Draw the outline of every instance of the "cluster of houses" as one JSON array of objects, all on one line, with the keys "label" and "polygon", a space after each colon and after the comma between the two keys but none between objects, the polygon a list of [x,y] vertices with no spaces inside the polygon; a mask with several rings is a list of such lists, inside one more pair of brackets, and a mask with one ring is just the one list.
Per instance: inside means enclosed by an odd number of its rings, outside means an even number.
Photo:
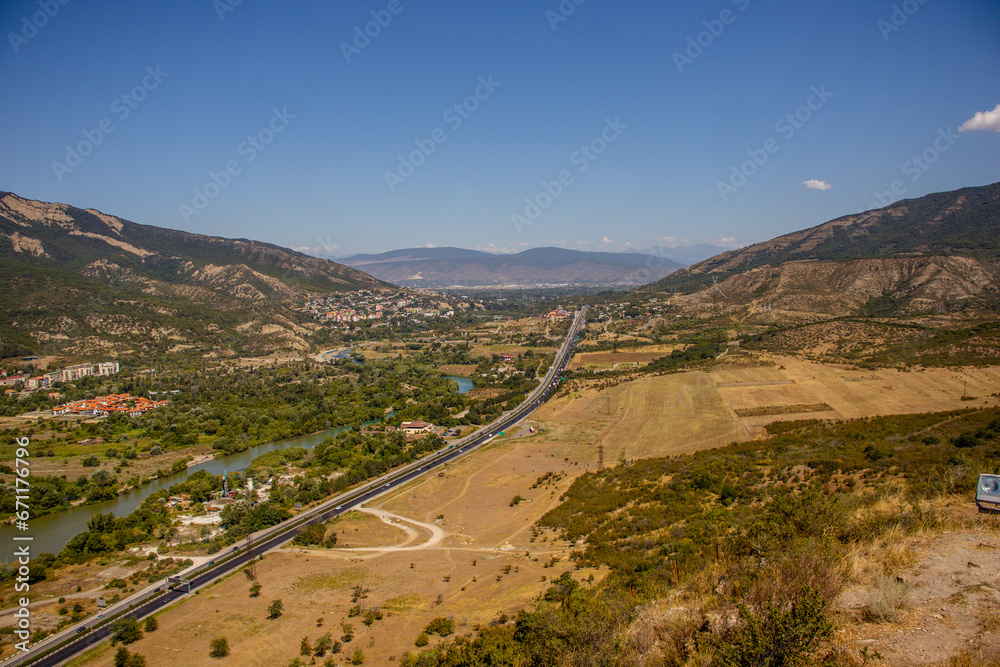
[{"label": "cluster of houses", "polygon": [[390,320],[395,318],[416,317],[451,317],[455,312],[451,309],[441,309],[442,304],[428,298],[398,293],[392,295],[363,290],[355,293],[335,294],[311,299],[305,302],[302,311],[310,314],[315,318],[327,323],[355,323],[365,320]]},{"label": "cluster of houses", "polygon": [[20,383],[26,391],[51,388],[55,382],[71,382],[87,376],[105,376],[117,374],[120,370],[118,362],[108,362],[93,364],[81,364],[68,367],[36,376],[31,376],[27,374],[6,375],[0,379],[0,386],[12,387]]},{"label": "cluster of houses", "polygon": [[[436,428],[434,424],[419,419],[412,421],[403,421],[397,429],[403,432],[409,439],[424,434],[433,432]],[[374,434],[397,430],[393,427],[389,426],[383,426],[378,428],[361,429],[361,434]]]},{"label": "cluster of houses", "polygon": [[144,414],[150,410],[166,405],[169,401],[153,401],[143,397],[137,397],[126,394],[112,394],[91,399],[87,399],[54,407],[51,412],[53,416],[65,415],[94,416],[103,416],[113,414],[126,414],[131,417],[136,417]]}]

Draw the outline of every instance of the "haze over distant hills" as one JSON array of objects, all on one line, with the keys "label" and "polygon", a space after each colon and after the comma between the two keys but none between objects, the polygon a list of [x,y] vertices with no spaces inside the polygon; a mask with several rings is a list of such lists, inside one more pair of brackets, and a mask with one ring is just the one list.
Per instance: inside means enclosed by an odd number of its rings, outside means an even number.
[{"label": "haze over distant hills", "polygon": [[451,247],[399,249],[378,254],[355,255],[337,260],[349,266],[363,270],[378,278],[398,285],[433,288],[514,285],[526,286],[561,285],[587,286],[602,285],[639,285],[661,278],[684,265],[665,257],[642,253],[587,252],[553,247],[534,248],[514,254],[497,254]]},{"label": "haze over distant hills", "polygon": [[880,209],[844,216],[814,227],[717,255],[672,274],[649,288],[685,292],[700,290],[698,299],[735,302],[766,299],[793,309],[855,309],[876,299],[892,303],[894,309],[915,310],[950,308],[961,302],[995,300],[1000,284],[1000,182],[900,201]]},{"label": "haze over distant hills", "polygon": [[0,301],[9,317],[0,326],[0,341],[7,352],[29,349],[123,349],[139,341],[153,341],[167,348],[215,340],[226,327],[261,340],[286,337],[294,347],[300,347],[302,330],[290,321],[287,310],[310,294],[391,287],[361,271],[273,245],[242,239],[218,238],[134,223],[99,211],[25,199],[11,193],[0,193]]}]

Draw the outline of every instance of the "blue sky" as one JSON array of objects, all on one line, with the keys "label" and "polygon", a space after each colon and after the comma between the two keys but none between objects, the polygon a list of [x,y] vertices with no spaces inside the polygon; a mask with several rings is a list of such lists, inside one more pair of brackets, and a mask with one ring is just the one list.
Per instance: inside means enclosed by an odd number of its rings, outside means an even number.
[{"label": "blue sky", "polygon": [[695,3],[590,0],[478,2],[394,0],[347,2],[228,0],[122,2],[70,0],[7,0],[0,5],[0,85],[6,93],[0,101],[0,188],[26,197],[98,209],[133,221],[212,235],[258,239],[330,257],[431,244],[508,251],[547,245],[593,250],[624,250],[706,242],[728,247],[748,244],[902,198],[1000,181],[1000,10],[988,0],[785,2],[723,0]]}]

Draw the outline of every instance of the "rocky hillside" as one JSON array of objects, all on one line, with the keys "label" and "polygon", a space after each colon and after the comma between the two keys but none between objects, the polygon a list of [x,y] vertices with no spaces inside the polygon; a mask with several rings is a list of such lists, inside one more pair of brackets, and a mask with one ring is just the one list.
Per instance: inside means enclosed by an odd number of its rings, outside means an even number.
[{"label": "rocky hillside", "polygon": [[302,347],[303,328],[295,324],[290,308],[315,293],[385,288],[389,285],[358,270],[272,245],[248,240],[218,238],[134,223],[94,210],[24,199],[12,193],[0,193],[0,276],[4,292],[0,298],[9,317],[0,327],[3,356],[27,352],[108,353],[143,345],[168,349],[190,345],[201,346],[227,342],[225,332],[239,332],[256,351],[270,347]]},{"label": "rocky hillside", "polygon": [[839,311],[892,304],[895,309],[914,311],[950,308],[960,302],[992,304],[1000,288],[1000,183],[934,194],[917,199],[903,200],[881,209],[838,218],[821,225],[721,254],[681,270],[658,282],[654,287],[674,291],[698,291],[695,300],[744,302],[767,300],[784,307]]}]

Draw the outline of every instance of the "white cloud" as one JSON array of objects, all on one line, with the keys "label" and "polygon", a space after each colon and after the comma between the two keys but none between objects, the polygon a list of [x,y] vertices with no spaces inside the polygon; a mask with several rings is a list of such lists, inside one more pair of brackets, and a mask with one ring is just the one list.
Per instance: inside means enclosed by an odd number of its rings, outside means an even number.
[{"label": "white cloud", "polygon": [[959,132],[976,131],[993,131],[1000,132],[1000,103],[992,111],[980,112],[976,112],[974,116],[959,127]]},{"label": "white cloud", "polygon": [[587,244],[587,242],[586,241],[578,240],[574,242],[579,246],[586,246]]},{"label": "white cloud", "polygon": [[555,239],[550,241],[550,245],[555,246],[564,246],[568,243],[565,239],[555,240]]},{"label": "white cloud", "polygon": [[810,179],[801,183],[808,190],[813,190],[824,191],[828,190],[832,188],[832,186],[824,181],[816,179]]},{"label": "white cloud", "polygon": [[428,243],[420,247],[428,248],[429,249],[441,247],[436,244],[430,243]]},{"label": "white cloud", "polygon": [[601,241],[601,243],[607,245],[614,244],[615,242],[607,236],[604,236]]}]

